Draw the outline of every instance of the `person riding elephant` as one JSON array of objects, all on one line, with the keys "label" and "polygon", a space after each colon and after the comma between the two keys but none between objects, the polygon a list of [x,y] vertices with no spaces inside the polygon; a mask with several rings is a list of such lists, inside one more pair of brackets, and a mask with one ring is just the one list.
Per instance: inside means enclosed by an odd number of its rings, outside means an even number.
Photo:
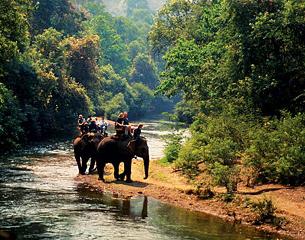
[{"label": "person riding elephant", "polygon": [[102,135],[98,133],[87,133],[80,136],[76,137],[74,141],[73,140],[74,155],[78,166],[79,172],[80,174],[84,175],[86,171],[87,167],[87,163],[91,157],[91,160],[89,170],[89,174],[93,173],[95,169],[94,169],[96,157],[97,155],[97,147],[99,143],[103,138],[103,135]]},{"label": "person riding elephant", "polygon": [[[135,155],[143,158],[144,162],[144,169],[145,175],[144,179],[148,179],[149,165],[149,150],[146,139],[142,137],[137,142],[132,139],[128,139],[122,140],[114,135],[110,137],[105,137],[99,144],[97,150],[97,168],[100,180],[104,181],[104,168],[107,163],[112,163],[114,168],[114,177],[118,180],[124,180],[126,175],[126,182],[131,182],[131,167],[132,159]],[[122,161],[124,164],[124,172],[121,174],[119,174],[119,165]]]}]

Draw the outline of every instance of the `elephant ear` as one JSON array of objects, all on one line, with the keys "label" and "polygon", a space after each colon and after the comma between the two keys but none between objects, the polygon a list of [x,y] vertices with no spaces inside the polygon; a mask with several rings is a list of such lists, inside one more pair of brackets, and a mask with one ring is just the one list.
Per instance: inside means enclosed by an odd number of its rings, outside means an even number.
[{"label": "elephant ear", "polygon": [[134,155],[136,148],[136,142],[137,141],[133,140],[129,142],[127,146],[127,147]]}]

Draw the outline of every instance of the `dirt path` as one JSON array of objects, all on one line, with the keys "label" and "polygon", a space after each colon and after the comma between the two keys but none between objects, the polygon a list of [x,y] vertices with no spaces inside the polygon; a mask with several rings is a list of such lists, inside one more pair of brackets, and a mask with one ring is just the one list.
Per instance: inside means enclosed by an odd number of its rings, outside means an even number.
[{"label": "dirt path", "polygon": [[249,225],[252,225],[258,216],[245,205],[246,200],[257,201],[266,198],[271,199],[277,209],[276,216],[285,218],[284,224],[280,227],[266,224],[254,227],[264,230],[299,239],[305,240],[305,187],[291,188],[279,185],[264,185],[253,188],[240,187],[233,202],[225,203],[219,195],[225,190],[221,188],[214,189],[217,194],[212,199],[202,200],[192,193],[194,188],[184,177],[174,172],[170,166],[165,166],[161,165],[156,161],[151,161],[150,172],[150,176],[147,180],[143,180],[144,172],[143,161],[133,161],[132,174],[133,183],[127,183],[114,180],[111,165],[107,165],[106,174],[106,184],[98,180],[98,175],[92,175],[78,176],[75,180],[85,182],[93,187],[100,189],[104,191],[109,191],[116,195],[123,197],[129,197],[139,195],[145,195],[153,197],[162,201],[194,211],[199,211],[220,217],[226,220]]}]

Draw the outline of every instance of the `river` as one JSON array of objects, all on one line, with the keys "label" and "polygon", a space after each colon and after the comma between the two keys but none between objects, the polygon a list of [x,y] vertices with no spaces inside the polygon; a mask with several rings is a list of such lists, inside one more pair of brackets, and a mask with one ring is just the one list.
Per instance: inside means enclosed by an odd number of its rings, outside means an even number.
[{"label": "river", "polygon": [[[149,197],[137,197],[124,200],[110,194],[89,187],[85,184],[73,180],[78,173],[73,154],[71,141],[54,144],[42,144],[37,147],[32,147],[13,156],[0,160],[0,230],[13,233],[19,239],[139,239],[143,240],[154,239],[205,239],[209,240],[220,239],[277,239],[276,237],[257,231],[252,228],[229,224],[215,217],[171,206]],[[149,123],[143,133],[149,140],[152,160],[161,156],[164,144],[160,136],[165,134],[165,131],[157,131],[159,123]]]}]

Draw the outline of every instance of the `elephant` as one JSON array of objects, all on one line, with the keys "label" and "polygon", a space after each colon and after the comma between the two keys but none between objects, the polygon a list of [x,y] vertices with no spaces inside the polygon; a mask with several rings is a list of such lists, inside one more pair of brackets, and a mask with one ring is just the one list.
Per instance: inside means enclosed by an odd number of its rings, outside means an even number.
[{"label": "elephant", "polygon": [[87,167],[87,163],[90,158],[91,158],[91,160],[89,170],[89,174],[93,173],[96,159],[97,151],[97,147],[99,143],[104,137],[102,134],[96,133],[87,133],[80,136],[76,137],[74,141],[73,140],[74,155],[78,166],[79,172],[80,174],[84,175],[86,171]]},{"label": "elephant", "polygon": [[[112,163],[114,168],[114,177],[118,180],[124,180],[126,175],[126,182],[132,182],[131,177],[131,167],[132,159],[135,155],[143,158],[144,162],[144,169],[145,175],[144,179],[148,179],[149,165],[149,149],[147,143],[147,141],[143,136],[136,140],[130,138],[123,140],[115,136],[111,136],[109,137],[105,137],[99,144],[97,150],[97,168],[99,176],[99,180],[104,181],[104,168],[107,163]],[[124,164],[124,172],[121,174],[119,174],[119,165],[122,161]]]}]

